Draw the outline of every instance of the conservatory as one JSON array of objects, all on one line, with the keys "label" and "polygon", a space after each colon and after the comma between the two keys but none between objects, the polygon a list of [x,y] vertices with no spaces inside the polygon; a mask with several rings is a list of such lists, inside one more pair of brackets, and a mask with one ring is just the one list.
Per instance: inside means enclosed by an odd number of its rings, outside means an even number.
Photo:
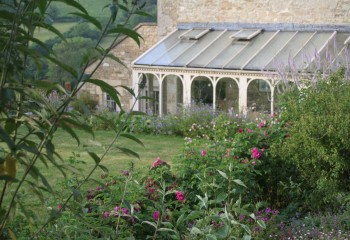
[{"label": "conservatory", "polygon": [[[133,86],[143,96],[150,97],[138,101],[136,108],[141,111],[150,112],[159,115],[176,112],[178,106],[196,103],[211,104],[215,110],[222,110],[234,113],[246,113],[250,111],[273,113],[276,109],[278,96],[287,85],[296,83],[310,74],[347,64],[348,43],[350,42],[350,26],[344,25],[311,25],[289,24],[233,24],[186,23],[177,25],[177,29],[135,60],[132,65],[133,75]],[[144,88],[139,89],[139,84],[142,79],[146,80]]]}]

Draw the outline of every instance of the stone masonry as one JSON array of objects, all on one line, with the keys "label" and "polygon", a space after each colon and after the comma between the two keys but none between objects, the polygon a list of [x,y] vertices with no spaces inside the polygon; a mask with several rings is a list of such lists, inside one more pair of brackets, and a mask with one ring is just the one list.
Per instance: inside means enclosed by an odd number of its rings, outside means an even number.
[{"label": "stone masonry", "polygon": [[[120,58],[128,67],[128,69],[110,59],[106,59],[96,72],[93,77],[99,79],[103,80],[113,86],[120,85],[132,86],[131,62],[176,28],[176,24],[183,23],[283,23],[308,24],[350,24],[350,0],[246,0],[158,0],[158,15],[157,26],[154,24],[141,24],[135,30],[142,35],[144,39],[141,43],[140,49],[135,42],[130,38],[126,38],[117,44],[111,53]],[[104,105],[103,95],[100,89],[90,85],[86,85],[84,89],[97,96],[99,100],[99,105]],[[130,108],[132,101],[131,95],[124,90],[119,89],[122,95],[121,100],[126,110]],[[92,64],[89,69],[90,71],[96,64]]]},{"label": "stone masonry", "polygon": [[[137,44],[132,38],[125,38],[118,43],[113,49],[111,53],[119,58],[127,67],[127,68],[113,60],[107,57],[91,78],[103,80],[112,86],[123,85],[131,87],[132,78],[131,77],[131,63],[139,56],[152,46],[158,41],[156,24],[150,23],[145,24],[141,24],[134,29],[143,37],[140,47]],[[86,84],[82,90],[88,91],[98,99],[100,105],[105,105],[104,102],[103,95],[100,88],[90,84]],[[132,103],[132,96],[125,89],[117,88],[117,89],[121,94],[121,103],[125,109],[129,109]],[[97,63],[96,62],[89,66],[87,72],[91,72],[95,67]]]}]

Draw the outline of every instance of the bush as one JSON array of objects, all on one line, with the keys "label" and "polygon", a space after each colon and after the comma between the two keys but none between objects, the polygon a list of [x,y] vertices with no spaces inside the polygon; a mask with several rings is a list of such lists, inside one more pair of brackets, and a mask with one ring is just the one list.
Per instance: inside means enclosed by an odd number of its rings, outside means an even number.
[{"label": "bush", "polygon": [[273,148],[273,156],[282,158],[285,162],[296,166],[298,174],[292,176],[293,182],[299,185],[300,191],[295,191],[295,197],[299,199],[300,207],[313,210],[317,209],[322,211],[339,207],[336,197],[345,192],[349,192],[350,166],[349,158],[350,152],[350,85],[349,81],[344,80],[344,69],[338,71],[326,79],[320,79],[314,84],[300,90],[295,89],[286,94],[283,107],[282,118],[288,121],[288,138],[281,143],[276,144]]}]

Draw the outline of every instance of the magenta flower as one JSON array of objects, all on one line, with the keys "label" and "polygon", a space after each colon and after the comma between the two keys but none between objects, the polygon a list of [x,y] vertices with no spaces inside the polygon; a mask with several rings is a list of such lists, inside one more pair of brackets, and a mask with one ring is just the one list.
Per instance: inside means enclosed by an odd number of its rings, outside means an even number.
[{"label": "magenta flower", "polygon": [[203,150],[200,152],[201,156],[204,156],[208,153],[204,150]]},{"label": "magenta flower", "polygon": [[264,126],[264,122],[261,121],[258,125],[258,128],[263,128]]},{"label": "magenta flower", "polygon": [[249,133],[253,133],[253,130],[252,129],[248,129],[247,132]]},{"label": "magenta flower", "polygon": [[111,214],[107,211],[106,210],[103,214],[102,218],[103,216],[103,220],[104,219],[108,218],[110,215]]},{"label": "magenta flower", "polygon": [[153,217],[156,222],[157,221],[158,221],[160,216],[160,212],[156,210],[155,212],[154,210]]},{"label": "magenta flower", "polygon": [[166,164],[166,162],[162,161],[158,156],[156,159],[152,164],[152,168],[155,168],[159,166],[160,165]]},{"label": "magenta flower", "polygon": [[184,202],[185,200],[185,196],[183,192],[181,191],[176,191],[175,195],[176,193],[176,199],[181,202]]},{"label": "magenta flower", "polygon": [[238,131],[238,133],[243,133],[243,128],[239,128]]},{"label": "magenta flower", "polygon": [[129,212],[130,211],[126,208],[121,208],[121,212],[124,214],[128,214]]},{"label": "magenta flower", "polygon": [[262,157],[262,152],[258,150],[260,149],[257,148],[253,148],[251,152],[252,152],[252,156],[254,159],[258,159]]},{"label": "magenta flower", "polygon": [[122,175],[127,176],[129,176],[129,172],[127,170],[123,170],[121,171]]}]

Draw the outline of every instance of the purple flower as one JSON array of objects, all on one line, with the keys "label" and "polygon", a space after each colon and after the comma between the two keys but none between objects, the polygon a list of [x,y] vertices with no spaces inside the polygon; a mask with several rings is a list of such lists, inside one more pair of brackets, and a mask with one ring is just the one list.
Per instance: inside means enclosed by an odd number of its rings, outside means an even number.
[{"label": "purple flower", "polygon": [[153,217],[156,222],[157,221],[158,221],[160,216],[160,212],[156,210],[155,212],[154,210]]},{"label": "purple flower", "polygon": [[203,150],[200,152],[201,156],[204,156],[208,153],[204,150]]},{"label": "purple flower", "polygon": [[181,191],[176,191],[175,195],[176,193],[176,199],[181,202],[184,202],[185,201],[185,197],[183,192]]}]

